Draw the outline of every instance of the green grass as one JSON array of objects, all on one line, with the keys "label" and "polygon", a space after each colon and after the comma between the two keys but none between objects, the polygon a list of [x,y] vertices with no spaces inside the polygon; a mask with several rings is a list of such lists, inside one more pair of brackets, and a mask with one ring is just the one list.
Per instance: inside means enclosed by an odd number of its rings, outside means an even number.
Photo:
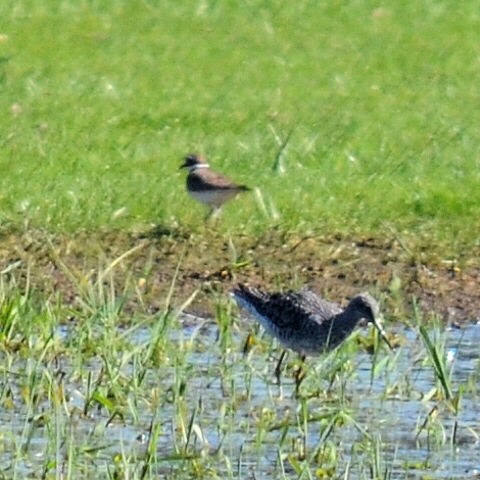
[{"label": "green grass", "polygon": [[[222,228],[254,234],[279,223],[283,229],[338,234],[409,235],[430,244],[440,244],[451,254],[478,244],[480,196],[478,85],[480,81],[477,45],[480,17],[475,4],[450,1],[402,2],[383,7],[371,2],[323,2],[301,1],[287,6],[284,2],[217,2],[205,0],[178,2],[114,2],[6,0],[0,6],[0,109],[3,119],[0,126],[0,210],[5,227],[33,227],[56,231],[135,229],[151,224],[197,226],[205,212],[183,193],[184,174],[177,171],[183,154],[196,149],[209,155],[212,164],[241,182],[260,188],[267,207],[265,212],[254,195],[246,196],[226,208]],[[291,135],[278,163],[279,146],[291,131]]]},{"label": "green grass", "polygon": [[[192,282],[200,289],[203,270],[217,271],[221,248],[228,249],[233,272],[263,248],[244,254],[241,239],[277,228],[281,240],[283,232],[332,236],[394,236],[415,262],[424,248],[440,250],[441,257],[474,256],[480,224],[479,112],[478,9],[474,2],[409,1],[382,7],[372,2],[188,1],[3,0],[0,4],[0,228],[4,260],[0,281],[0,478],[248,478],[253,475],[285,479],[354,478],[466,474],[452,471],[459,458],[475,458],[468,450],[480,436],[473,412],[478,402],[479,368],[464,368],[462,337],[458,337],[458,357],[449,349],[444,324],[433,326],[427,313],[407,306],[406,279],[393,275],[388,295],[395,312],[384,312],[411,325],[411,332],[400,330],[398,350],[373,349],[370,339],[350,339],[335,352],[307,362],[307,375],[296,399],[292,379],[299,362],[292,354],[286,364],[282,389],[273,383],[273,368],[280,351],[276,342],[258,333],[211,284],[207,294],[214,304],[215,318],[199,319],[180,315],[196,297],[174,284],[192,258],[180,253],[178,238],[193,229],[202,252],[212,245],[203,224],[204,210],[184,193],[184,172],[177,171],[183,155],[195,150],[207,153],[214,167],[259,190],[227,205],[219,229],[227,241],[217,242]],[[119,230],[147,230],[154,224],[179,231],[160,249],[147,252],[141,266],[123,261],[146,246],[135,235],[124,245],[110,245]],[[155,282],[171,278],[171,290],[153,299]],[[249,354],[241,353],[247,333],[257,332]],[[178,258],[178,272],[167,271],[166,255]],[[114,232],[98,244],[89,233]]]}]

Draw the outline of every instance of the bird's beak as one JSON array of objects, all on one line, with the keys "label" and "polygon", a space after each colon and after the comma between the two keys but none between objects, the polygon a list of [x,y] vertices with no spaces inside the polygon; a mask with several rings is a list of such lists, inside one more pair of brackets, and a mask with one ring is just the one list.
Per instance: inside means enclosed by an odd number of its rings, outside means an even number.
[{"label": "bird's beak", "polygon": [[393,348],[386,334],[386,333],[378,319],[375,319],[373,323],[376,328],[378,331],[382,339],[383,339],[390,349],[391,350],[393,350]]},{"label": "bird's beak", "polygon": [[186,163],[182,164],[179,168],[180,169],[186,168],[187,166],[187,164]]}]

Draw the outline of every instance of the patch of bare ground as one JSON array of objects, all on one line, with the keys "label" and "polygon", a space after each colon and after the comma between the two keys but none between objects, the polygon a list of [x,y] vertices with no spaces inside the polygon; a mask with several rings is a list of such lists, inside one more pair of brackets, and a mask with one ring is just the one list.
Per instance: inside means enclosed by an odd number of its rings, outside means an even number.
[{"label": "patch of bare ground", "polygon": [[137,312],[155,312],[164,309],[167,296],[173,284],[172,305],[181,305],[196,289],[199,293],[188,309],[199,315],[211,314],[215,304],[236,282],[246,282],[267,289],[297,289],[305,285],[332,301],[342,301],[359,292],[368,290],[382,299],[385,317],[406,322],[411,316],[411,304],[415,300],[423,311],[434,312],[451,322],[473,321],[480,319],[480,298],[478,291],[480,272],[477,251],[459,264],[425,255],[421,250],[413,253],[396,239],[354,238],[332,238],[281,233],[275,230],[258,237],[239,235],[230,237],[210,232],[192,234],[157,230],[145,234],[121,233],[79,233],[73,236],[52,235],[37,231],[24,234],[3,234],[0,238],[0,267],[3,282],[9,281],[21,288],[29,287],[30,291],[57,298],[74,309],[86,284],[100,281],[106,285],[113,284],[118,295],[127,297],[126,312],[133,315]]}]

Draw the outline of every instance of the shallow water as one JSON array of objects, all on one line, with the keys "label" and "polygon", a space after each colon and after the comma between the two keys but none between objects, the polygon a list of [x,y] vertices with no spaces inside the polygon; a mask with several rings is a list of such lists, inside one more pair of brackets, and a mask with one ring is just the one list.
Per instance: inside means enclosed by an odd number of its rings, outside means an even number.
[{"label": "shallow water", "polygon": [[[235,478],[298,478],[297,461],[313,476],[321,476],[331,468],[327,453],[332,450],[341,458],[329,475],[344,478],[370,478],[373,462],[390,478],[422,478],[441,479],[480,478],[480,405],[478,399],[480,325],[472,325],[438,334],[437,342],[446,341],[445,354],[448,358],[453,391],[463,388],[458,417],[431,390],[439,385],[416,330],[405,328],[396,330],[405,343],[393,352],[382,349],[375,358],[359,349],[352,354],[344,348],[325,356],[307,361],[307,376],[302,385],[302,398],[295,397],[291,363],[296,360],[292,354],[281,386],[276,385],[272,375],[279,349],[270,349],[267,337],[245,357],[241,353],[244,332],[233,331],[229,348],[220,349],[217,323],[184,316],[169,331],[170,341],[186,351],[183,365],[154,369],[146,377],[146,387],[159,390],[166,399],[157,410],[138,407],[138,417],[110,418],[106,409],[92,409],[86,417],[80,414],[85,402],[85,384],[71,379],[68,374],[68,360],[63,365],[69,402],[58,412],[70,415],[69,432],[61,431],[48,435],[41,419],[42,408],[46,412],[51,405],[45,403],[35,412],[28,412],[19,404],[0,411],[3,462],[5,475],[21,478],[37,475],[49,455],[68,456],[62,449],[62,438],[73,436],[76,444],[92,448],[91,467],[106,474],[106,464],[122,452],[141,458],[145,451],[149,427],[154,417],[159,429],[156,451],[160,466],[157,475],[170,474],[186,459],[171,459],[181,450],[193,456],[208,457],[219,473]],[[152,331],[148,328],[140,328],[127,334],[131,346],[147,347]],[[75,332],[73,328],[62,327],[57,334],[65,342]],[[122,370],[123,379],[133,375],[136,367],[127,361]],[[173,378],[180,378],[183,393],[175,398],[174,387]],[[101,367],[100,360],[92,360],[88,367],[96,375]],[[192,434],[186,447],[184,432],[189,429],[190,419]],[[28,429],[28,445],[17,443]],[[60,447],[46,445],[56,434]],[[12,377],[4,380],[17,396]],[[439,413],[428,421],[431,411]],[[13,460],[22,451],[22,460]]]}]

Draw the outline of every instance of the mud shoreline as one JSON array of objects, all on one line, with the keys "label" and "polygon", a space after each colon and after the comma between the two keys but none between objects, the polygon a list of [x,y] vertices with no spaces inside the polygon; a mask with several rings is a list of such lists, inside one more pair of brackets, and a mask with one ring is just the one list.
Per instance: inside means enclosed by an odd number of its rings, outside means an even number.
[{"label": "mud shoreline", "polygon": [[48,297],[52,296],[73,307],[81,294],[82,285],[96,282],[113,283],[118,294],[127,296],[127,309],[132,315],[139,311],[155,312],[164,308],[168,292],[173,288],[172,304],[179,306],[194,292],[199,291],[188,309],[195,314],[211,315],[217,303],[236,282],[246,282],[268,289],[295,289],[307,286],[332,301],[344,302],[352,295],[368,290],[381,299],[386,317],[405,322],[411,315],[412,302],[417,302],[423,312],[433,312],[448,322],[456,324],[480,320],[480,296],[478,290],[480,275],[478,258],[473,251],[470,259],[460,266],[455,262],[436,258],[423,261],[420,254],[416,257],[395,239],[356,238],[348,239],[289,234],[273,231],[256,238],[240,235],[230,237],[214,233],[191,233],[154,230],[148,233],[82,232],[74,236],[51,235],[41,232],[22,234],[3,234],[0,238],[0,267],[4,281]]}]

